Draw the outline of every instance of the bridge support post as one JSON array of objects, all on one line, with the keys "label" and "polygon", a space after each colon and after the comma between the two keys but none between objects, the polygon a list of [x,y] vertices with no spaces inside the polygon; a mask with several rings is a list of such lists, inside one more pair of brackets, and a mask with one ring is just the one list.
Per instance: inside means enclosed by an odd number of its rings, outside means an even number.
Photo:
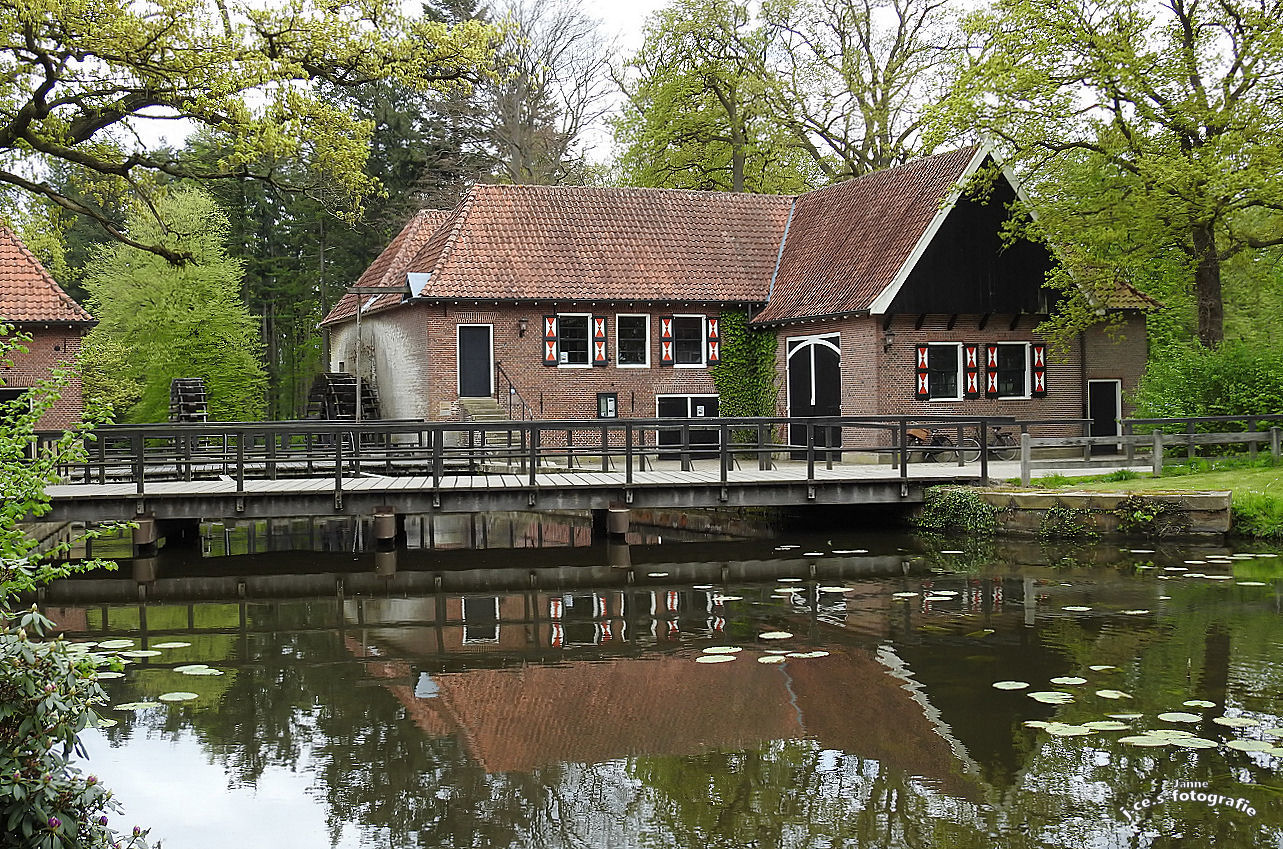
[{"label": "bridge support post", "polygon": [[400,523],[393,507],[389,506],[375,507],[373,518],[373,528],[377,550],[384,551],[394,549],[399,524],[403,529],[403,517]]},{"label": "bridge support post", "polygon": [[[632,565],[630,547],[627,543],[612,541],[606,543],[606,562],[609,567],[614,568],[631,570]],[[632,575],[630,574],[628,582],[632,583]]]},{"label": "bridge support post", "polygon": [[147,513],[145,514],[136,514],[133,521],[136,525],[132,532],[132,553],[135,558],[154,556],[158,549],[158,533],[157,522],[153,514]]},{"label": "bridge support post", "polygon": [[593,543],[608,541],[618,542],[622,540],[629,530],[630,522],[630,511],[623,507],[611,507],[606,509],[595,509],[591,511],[592,519],[591,539]]}]

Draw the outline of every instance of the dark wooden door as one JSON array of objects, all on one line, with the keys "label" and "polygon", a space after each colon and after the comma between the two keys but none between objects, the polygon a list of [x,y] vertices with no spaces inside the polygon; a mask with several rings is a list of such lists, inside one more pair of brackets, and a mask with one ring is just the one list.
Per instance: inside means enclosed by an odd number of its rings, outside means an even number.
[{"label": "dark wooden door", "polygon": [[[657,414],[659,418],[716,418],[719,414],[719,400],[717,396],[675,396],[657,398]],[[716,428],[702,428],[692,425],[689,429],[689,446],[698,446],[690,453],[694,457],[715,456],[716,452],[706,450],[718,446],[720,437],[719,432]],[[679,429],[669,429],[658,432],[657,445],[679,451],[682,442],[683,434]]]},{"label": "dark wooden door", "polygon": [[489,325],[459,326],[458,349],[459,393],[461,397],[490,397],[493,393],[492,380],[493,368],[491,360],[491,335],[492,329]]},{"label": "dark wooden door", "polygon": [[[1119,420],[1120,413],[1118,402],[1120,382],[1113,380],[1088,381],[1088,416],[1090,420],[1090,436],[1115,436],[1119,434]],[[1092,446],[1092,454],[1111,454],[1116,452],[1116,446],[1108,444]]]},{"label": "dark wooden door", "polygon": [[[788,368],[789,415],[795,417],[836,416],[841,414],[841,370],[840,355],[834,338],[799,341],[790,344]],[[822,447],[841,447],[841,428],[816,428],[814,445]],[[807,429],[805,425],[791,425],[790,444],[804,447],[807,443]]]}]

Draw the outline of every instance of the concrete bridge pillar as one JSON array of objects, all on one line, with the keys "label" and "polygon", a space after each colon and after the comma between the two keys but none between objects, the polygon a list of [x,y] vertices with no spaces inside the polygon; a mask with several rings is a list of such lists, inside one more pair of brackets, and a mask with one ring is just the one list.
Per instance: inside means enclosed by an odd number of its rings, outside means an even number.
[{"label": "concrete bridge pillar", "polygon": [[136,514],[132,520],[136,526],[132,531],[132,539],[133,557],[138,558],[154,556],[157,552],[159,539],[158,524],[154,514],[146,513],[144,514]]},{"label": "concrete bridge pillar", "polygon": [[399,517],[391,506],[376,507],[373,516],[373,529],[377,550],[384,551],[395,549],[398,529],[404,532],[404,517]]},{"label": "concrete bridge pillar", "polygon": [[594,543],[613,540],[620,541],[627,534],[630,524],[630,512],[627,508],[619,507],[610,507],[606,509],[595,509],[591,511],[592,519],[592,529],[591,538]]}]

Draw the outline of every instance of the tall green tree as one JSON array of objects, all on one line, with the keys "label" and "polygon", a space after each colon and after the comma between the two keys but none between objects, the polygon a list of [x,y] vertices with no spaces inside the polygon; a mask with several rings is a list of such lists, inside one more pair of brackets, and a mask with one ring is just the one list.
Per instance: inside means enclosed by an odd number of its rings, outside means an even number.
[{"label": "tall green tree", "polygon": [[[260,361],[259,326],[240,298],[242,262],[227,255],[228,222],[211,197],[197,189],[176,187],[157,197],[156,215],[149,209],[136,208],[127,218],[130,237],[191,258],[184,265],[174,265],[154,252],[120,243],[108,244],[95,255],[86,277],[91,310],[101,322],[90,334],[88,350],[109,349],[110,345],[98,345],[97,336],[129,346],[129,369],[114,379],[137,384],[141,398],[127,414],[132,421],[167,421],[170,383],[174,378],[197,377],[205,379],[211,419],[227,421],[255,420],[263,416],[266,376]],[[102,364],[91,361],[86,365],[91,371]],[[156,216],[167,222],[162,228]]]},{"label": "tall green tree", "polygon": [[[1235,257],[1283,243],[1283,11],[1280,0],[1159,0],[997,0],[965,22],[976,53],[941,112],[945,132],[974,131],[995,139],[1026,178],[1039,213],[1036,229],[1059,247],[1064,281],[1108,291],[1120,273],[1143,289],[1156,282],[1191,293],[1197,309],[1197,338],[1208,347],[1219,345],[1224,333],[1223,271]],[[1083,318],[1101,301],[1089,297],[1079,300]]]},{"label": "tall green tree", "polygon": [[769,39],[766,30],[752,20],[748,3],[711,0],[679,0],[656,13],[647,23],[643,48],[628,62],[625,90],[628,102],[616,126],[616,139],[622,149],[620,164],[626,180],[637,185],[744,192],[788,192],[805,190],[815,182],[816,165],[771,115],[763,97],[768,84],[763,76]]},{"label": "tall green tree", "polygon": [[[13,196],[39,197],[63,209],[95,220],[115,238],[181,263],[190,259],[159,238],[146,241],[128,231],[113,209],[90,196],[67,192],[41,175],[44,164],[61,162],[85,180],[108,180],[121,194],[151,205],[164,180],[184,177],[212,181],[252,178],[293,191],[307,191],[331,207],[353,215],[377,184],[363,169],[372,127],[329,97],[326,87],[351,88],[387,79],[417,91],[458,85],[468,73],[490,66],[494,29],[474,20],[450,26],[423,16],[408,16],[391,0],[298,0],[288,3],[164,0],[143,4],[85,0],[16,0],[0,10],[0,52],[6,57],[0,81],[0,186]],[[176,118],[207,127],[226,139],[228,153],[213,164],[141,141],[155,132],[139,130],[171,125]],[[306,184],[287,182],[279,167],[286,161],[306,161]]]}]

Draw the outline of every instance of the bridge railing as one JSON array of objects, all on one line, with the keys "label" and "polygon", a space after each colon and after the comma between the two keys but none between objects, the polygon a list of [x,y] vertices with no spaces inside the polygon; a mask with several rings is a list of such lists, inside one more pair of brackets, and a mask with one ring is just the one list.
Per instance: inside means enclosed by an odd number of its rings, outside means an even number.
[{"label": "bridge railing", "polygon": [[[750,464],[763,471],[779,467],[784,457],[796,461],[788,465],[812,483],[819,467],[831,468],[848,454],[888,464],[907,480],[910,466],[948,455],[960,465],[973,464],[980,478],[986,478],[995,428],[1016,424],[1012,417],[832,416],[828,417],[548,420],[461,423],[416,421],[151,424],[100,427],[88,438],[85,460],[62,467],[67,482],[133,484],[138,495],[161,481],[234,480],[240,493],[246,481],[298,477],[331,477],[336,494],[342,492],[345,478],[373,475],[426,477],[434,488],[453,475],[512,475],[523,485],[538,486],[540,474],[569,471],[621,472],[629,485],[637,472],[669,462],[686,471],[715,460],[723,484],[734,469]],[[922,428],[944,437],[934,446],[914,445],[910,433]],[[976,450],[948,451],[947,446],[970,445],[973,438]]]}]

